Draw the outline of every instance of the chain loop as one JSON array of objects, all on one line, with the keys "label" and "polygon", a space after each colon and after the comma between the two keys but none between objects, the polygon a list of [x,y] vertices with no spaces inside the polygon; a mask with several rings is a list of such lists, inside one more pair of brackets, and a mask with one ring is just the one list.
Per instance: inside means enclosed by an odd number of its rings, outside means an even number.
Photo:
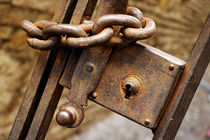
[{"label": "chain loop", "polygon": [[95,35],[88,37],[72,38],[71,37],[67,38],[67,42],[68,46],[75,48],[84,48],[97,46],[101,44],[103,44],[107,42],[112,38],[113,34],[113,29],[109,27],[104,29],[101,32]]},{"label": "chain loop", "polygon": [[22,28],[28,35],[29,36],[33,38],[40,38],[44,35],[42,35],[42,30],[39,28],[34,24],[27,20],[24,20],[21,25]]},{"label": "chain loop", "polygon": [[42,50],[48,50],[53,48],[51,47],[53,47],[60,42],[60,37],[57,37],[53,36],[47,39],[48,40],[43,40],[35,38],[28,37],[27,39],[27,43],[30,44],[28,45],[35,49]]},{"label": "chain loop", "polygon": [[44,26],[46,27],[42,30],[44,35],[51,36],[56,36],[65,35],[73,37],[86,37],[88,36],[84,30],[78,26],[66,24],[53,24],[55,25],[50,25]]},{"label": "chain loop", "polygon": [[34,24],[27,20],[24,20],[22,23],[22,27],[25,32],[26,30],[27,36],[27,42],[32,48],[40,50],[48,50],[52,48],[54,46],[59,43],[60,39],[60,37],[58,36],[54,36],[50,37],[46,40],[43,40],[47,37],[43,34],[42,30],[45,26],[49,25],[53,25],[58,23],[44,20],[40,20],[40,21],[34,23]]},{"label": "chain loop", "polygon": [[134,41],[141,40],[151,37],[155,32],[156,31],[156,27],[155,23],[152,19],[148,18],[144,18],[146,22],[146,23],[144,28],[136,28],[138,29],[132,28],[126,28],[122,29],[123,37],[127,39],[128,40]]},{"label": "chain loop", "polygon": [[[145,18],[140,10],[134,7],[128,6],[127,9],[127,15],[121,14],[115,14],[105,15],[97,19],[95,22],[91,21],[85,21],[81,24],[77,26],[68,24],[58,24],[54,22],[43,20],[34,23],[34,24],[29,21],[25,20],[22,22],[22,26],[23,30],[27,33],[28,37],[27,38],[27,43],[33,48],[41,50],[46,50],[50,49],[56,45],[60,43],[64,46],[76,48],[84,48],[93,47],[102,44],[107,43],[108,45],[117,44],[126,44],[127,41],[131,42],[148,38],[152,36],[155,32],[156,28],[155,22],[149,18]],[[121,26],[120,32],[122,35],[122,37],[118,36],[114,36],[114,32],[111,26]]]},{"label": "chain loop", "polygon": [[146,23],[146,22],[142,13],[138,8],[130,6],[128,6],[127,9],[127,14],[135,17],[141,22],[143,29],[145,27]]},{"label": "chain loop", "polygon": [[[93,47],[101,44],[104,43],[108,42],[112,37],[113,35],[113,29],[111,28],[105,28],[104,30],[99,33],[98,34],[87,37],[78,37],[80,38],[74,37],[67,37],[66,41],[64,38],[64,43],[62,44],[65,44],[66,43],[68,47],[77,48],[82,48]],[[91,21],[84,21],[83,24],[78,25],[78,27],[82,28],[85,32],[89,32],[92,31],[93,25],[94,23]]]},{"label": "chain loop", "polygon": [[93,26],[92,32],[94,33],[92,34],[96,34],[102,31],[105,27],[114,26],[114,25],[117,26],[122,26],[134,28],[139,28],[141,27],[141,23],[138,19],[134,17],[129,15],[115,14],[111,14],[109,15],[105,15],[96,20],[96,21]]}]

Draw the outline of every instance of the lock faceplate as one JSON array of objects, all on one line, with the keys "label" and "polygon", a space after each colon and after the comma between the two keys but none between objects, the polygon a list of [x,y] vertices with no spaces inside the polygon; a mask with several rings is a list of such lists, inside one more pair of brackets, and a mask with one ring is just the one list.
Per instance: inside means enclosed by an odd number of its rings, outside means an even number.
[{"label": "lock faceplate", "polygon": [[[115,48],[113,51],[105,70],[97,87],[93,95],[98,95],[92,99],[90,95],[91,100],[103,106],[128,118],[149,128],[155,128],[157,125],[164,110],[167,105],[167,101],[172,93],[181,72],[184,67],[185,62],[181,60],[163,52],[157,49],[151,47],[142,43],[137,43],[128,47]],[[132,83],[132,79],[128,79],[129,76],[136,76],[140,81],[136,83],[136,94],[128,93],[129,89],[126,91],[122,84],[127,77],[129,84],[130,80],[132,84],[124,85],[131,89],[131,85],[135,85],[135,83]]]}]

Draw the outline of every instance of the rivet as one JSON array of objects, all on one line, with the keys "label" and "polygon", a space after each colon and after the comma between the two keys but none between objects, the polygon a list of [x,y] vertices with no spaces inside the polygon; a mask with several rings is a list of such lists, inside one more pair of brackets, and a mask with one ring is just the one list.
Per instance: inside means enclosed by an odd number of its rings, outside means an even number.
[{"label": "rivet", "polygon": [[149,125],[150,123],[150,122],[147,118],[145,121],[145,125]]},{"label": "rivet", "polygon": [[95,92],[94,91],[91,95],[91,96],[93,99],[97,98],[97,93]]},{"label": "rivet", "polygon": [[93,72],[94,66],[93,68],[93,64],[89,63],[87,63],[85,67],[86,71],[90,73]]},{"label": "rivet", "polygon": [[169,66],[169,70],[173,71],[175,67],[173,64],[170,64]]}]

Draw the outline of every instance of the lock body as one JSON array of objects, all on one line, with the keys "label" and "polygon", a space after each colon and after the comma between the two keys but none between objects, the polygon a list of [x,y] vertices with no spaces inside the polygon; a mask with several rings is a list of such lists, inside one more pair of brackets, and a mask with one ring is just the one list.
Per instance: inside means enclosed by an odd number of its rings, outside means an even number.
[{"label": "lock body", "polygon": [[185,62],[150,46],[141,43],[137,43],[126,47],[121,47],[114,49],[107,65],[99,83],[94,93],[98,96],[92,99],[90,95],[91,100],[103,106],[128,118],[138,123],[150,128],[155,128],[158,123],[171,95],[173,94],[173,90],[180,75],[184,67]]}]

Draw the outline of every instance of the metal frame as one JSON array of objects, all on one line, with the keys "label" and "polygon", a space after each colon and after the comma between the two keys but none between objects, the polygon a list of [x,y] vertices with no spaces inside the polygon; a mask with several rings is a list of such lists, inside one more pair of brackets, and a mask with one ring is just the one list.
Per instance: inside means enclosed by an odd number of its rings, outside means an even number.
[{"label": "metal frame", "polygon": [[[14,124],[8,139],[11,140],[21,140],[26,139],[31,140],[40,139],[44,139],[45,136],[51,121],[61,94],[63,90],[63,86],[59,85],[59,81],[64,69],[69,56],[72,50],[62,48],[56,47],[51,51],[41,51],[32,75],[31,80],[27,89],[22,103],[18,113]],[[60,5],[56,11],[52,20],[61,23],[70,23],[79,24],[81,20],[84,15],[91,16],[93,12],[94,8],[94,4],[96,4],[96,0],[90,0],[86,1],[82,0],[61,0]]]},{"label": "metal frame", "polygon": [[177,85],[166,110],[162,118],[160,123],[157,128],[154,132],[154,140],[162,140],[160,139],[169,140],[174,139],[188,108],[190,104],[198,86],[210,61],[210,13],[207,18],[206,22],[203,28],[193,49],[190,57],[179,80],[178,79]]}]

